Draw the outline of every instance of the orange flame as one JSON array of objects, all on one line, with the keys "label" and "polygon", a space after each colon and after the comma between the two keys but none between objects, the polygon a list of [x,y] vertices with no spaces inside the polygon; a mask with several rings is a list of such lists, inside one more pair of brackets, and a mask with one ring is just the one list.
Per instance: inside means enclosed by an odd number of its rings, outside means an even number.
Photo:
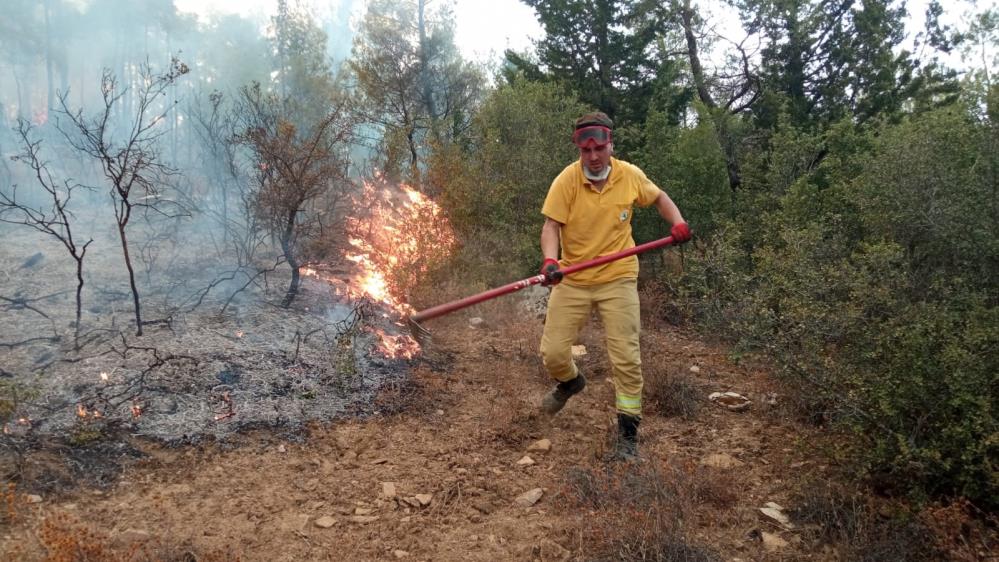
[{"label": "orange flame", "polygon": [[[392,190],[388,184],[378,185],[374,182],[365,182],[360,200],[355,201],[357,209],[365,209],[365,216],[352,217],[349,222],[349,252],[344,255],[345,259],[356,264],[359,274],[351,281],[320,275],[315,268],[302,268],[302,274],[325,278],[333,286],[334,294],[353,300],[365,298],[383,304],[400,315],[409,315],[415,311],[406,301],[409,292],[430,270],[436,263],[446,257],[456,245],[455,235],[441,208],[433,201],[418,191],[403,184]],[[419,344],[407,335],[394,336],[375,329],[379,341],[378,350],[386,356],[394,358],[412,357],[419,349]]]},{"label": "orange flame", "polygon": [[77,404],[77,416],[82,418],[86,418],[88,416],[88,412],[86,408],[81,404]]}]

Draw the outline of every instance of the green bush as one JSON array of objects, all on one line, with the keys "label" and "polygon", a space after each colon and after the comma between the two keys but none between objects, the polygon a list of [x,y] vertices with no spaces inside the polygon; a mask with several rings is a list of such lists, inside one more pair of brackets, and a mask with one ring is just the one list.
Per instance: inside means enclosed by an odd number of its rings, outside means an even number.
[{"label": "green bush", "polygon": [[999,404],[999,312],[996,307],[999,253],[993,125],[973,120],[961,107],[951,107],[862,131],[843,123],[824,132],[821,164],[806,166],[815,138],[795,148],[787,141],[806,137],[788,130],[771,138],[766,177],[756,177],[757,196],[745,195],[739,214],[747,219],[721,228],[706,247],[690,254],[683,284],[686,310],[714,332],[730,335],[743,348],[764,352],[772,358],[813,419],[833,423],[856,434],[855,459],[881,484],[919,495],[962,494],[984,505],[999,506],[999,426],[995,410]]},{"label": "green bush", "polygon": [[491,93],[473,122],[472,144],[466,147],[450,146],[438,148],[433,157],[430,174],[431,180],[442,191],[440,199],[459,235],[464,251],[457,259],[475,280],[483,280],[491,284],[534,273],[540,264],[541,207],[552,181],[561,170],[579,156],[570,140],[574,120],[585,111],[585,107],[563,94],[556,86],[517,79],[512,85],[502,86]]}]

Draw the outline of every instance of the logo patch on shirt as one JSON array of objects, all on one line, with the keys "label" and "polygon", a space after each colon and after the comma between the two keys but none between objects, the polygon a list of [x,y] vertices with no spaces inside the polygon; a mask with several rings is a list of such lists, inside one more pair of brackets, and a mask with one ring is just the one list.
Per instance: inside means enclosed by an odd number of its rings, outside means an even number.
[{"label": "logo patch on shirt", "polygon": [[625,222],[628,218],[629,214],[629,210],[622,210],[619,216],[619,221],[621,222]]}]

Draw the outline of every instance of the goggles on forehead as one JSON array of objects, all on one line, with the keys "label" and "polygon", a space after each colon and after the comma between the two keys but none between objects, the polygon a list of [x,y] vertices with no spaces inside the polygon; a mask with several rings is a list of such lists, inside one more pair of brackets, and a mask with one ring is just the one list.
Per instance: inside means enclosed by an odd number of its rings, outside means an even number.
[{"label": "goggles on forehead", "polygon": [[611,130],[604,126],[594,125],[596,126],[587,126],[576,130],[573,135],[573,143],[580,148],[584,148],[589,145],[600,147],[605,145],[611,142],[612,138]]}]

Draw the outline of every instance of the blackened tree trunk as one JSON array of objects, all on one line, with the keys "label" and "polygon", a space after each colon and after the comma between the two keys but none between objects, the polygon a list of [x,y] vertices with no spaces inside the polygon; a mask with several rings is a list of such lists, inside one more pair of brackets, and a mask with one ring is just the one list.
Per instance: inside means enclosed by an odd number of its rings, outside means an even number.
[{"label": "blackened tree trunk", "polygon": [[288,308],[296,297],[299,289],[301,276],[300,271],[301,263],[299,263],[294,241],[295,229],[295,223],[298,213],[297,208],[290,210],[287,219],[286,226],[280,238],[281,245],[284,256],[291,270],[291,281],[285,296],[282,302],[282,307]]}]

